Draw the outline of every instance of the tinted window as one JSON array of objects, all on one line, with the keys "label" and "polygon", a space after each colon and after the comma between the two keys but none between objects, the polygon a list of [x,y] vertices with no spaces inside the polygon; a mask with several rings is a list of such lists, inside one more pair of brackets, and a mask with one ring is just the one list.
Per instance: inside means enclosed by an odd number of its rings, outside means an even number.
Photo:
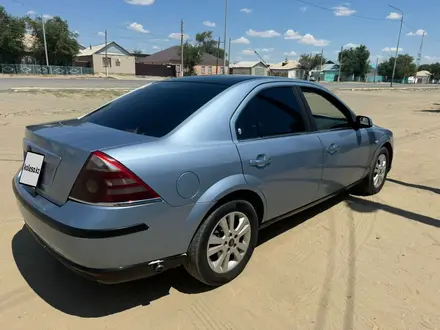
[{"label": "tinted window", "polygon": [[349,121],[342,111],[334,104],[335,100],[333,102],[317,93],[310,90],[303,90],[303,93],[308,104],[315,121],[318,130],[324,130],[341,128],[352,127]]},{"label": "tinted window", "polygon": [[184,82],[159,82],[154,83],[147,87],[135,91],[114,101],[98,110],[84,117],[83,120],[88,122],[124,131],[156,137],[161,137],[167,134],[175,128],[196,111],[214,97],[226,89],[228,86],[206,83]]},{"label": "tinted window", "polygon": [[291,87],[277,87],[263,90],[250,100],[241,113],[236,123],[237,135],[239,140],[249,139],[304,132],[306,130],[299,106],[294,95]]}]

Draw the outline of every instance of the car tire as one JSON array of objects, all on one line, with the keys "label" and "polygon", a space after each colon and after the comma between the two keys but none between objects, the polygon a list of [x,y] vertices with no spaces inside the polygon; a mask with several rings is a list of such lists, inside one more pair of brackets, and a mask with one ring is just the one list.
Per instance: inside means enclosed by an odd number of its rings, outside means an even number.
[{"label": "car tire", "polygon": [[[389,161],[390,161],[390,157],[388,149],[386,147],[382,147],[377,155],[374,159],[370,167],[370,171],[364,180],[356,187],[355,186],[354,192],[359,194],[366,195],[373,195],[379,193],[383,187],[385,183],[390,166]],[[379,181],[375,181],[378,179],[379,177]]]},{"label": "car tire", "polygon": [[254,208],[249,202],[242,200],[234,200],[226,203],[220,206],[211,213],[203,222],[198,229],[189,247],[185,268],[193,277],[209,286],[220,286],[236,278],[244,269],[252,255],[258,239],[258,227],[259,223],[257,214]]}]

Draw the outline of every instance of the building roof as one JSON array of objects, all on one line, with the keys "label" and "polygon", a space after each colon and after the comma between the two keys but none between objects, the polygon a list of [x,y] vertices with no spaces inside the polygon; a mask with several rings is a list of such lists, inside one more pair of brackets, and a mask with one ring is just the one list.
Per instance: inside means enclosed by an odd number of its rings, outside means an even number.
[{"label": "building roof", "polygon": [[[143,59],[142,60],[143,63],[152,64],[161,64],[176,63],[174,64],[180,63],[181,59],[180,54],[180,46],[172,46],[172,47],[162,50]],[[210,54],[204,53],[203,56],[202,61],[200,65],[214,66],[217,65],[217,60],[219,65],[223,65],[223,59],[218,59],[217,57]]]},{"label": "building roof", "polygon": [[420,70],[422,71],[418,71],[416,74],[417,77],[428,77],[432,75],[429,71],[425,70]]},{"label": "building roof", "polygon": [[273,70],[287,70],[298,69],[298,67],[299,63],[297,61],[293,60],[285,60],[285,61],[278,63],[270,65],[270,69]]},{"label": "building roof", "polygon": [[339,70],[339,65],[337,64],[324,64],[321,71],[334,71]]},{"label": "building roof", "polygon": [[265,66],[265,65],[263,62],[259,61],[240,61],[240,62],[230,65],[231,68],[252,68],[261,63],[261,64]]},{"label": "building roof", "polygon": [[84,49],[80,49],[80,53],[76,56],[89,56],[105,50],[106,47],[108,48],[113,47],[119,48],[122,52],[126,53],[127,57],[132,55],[126,50],[118,44],[113,41],[106,44],[103,44],[92,46],[90,44],[90,46]]}]

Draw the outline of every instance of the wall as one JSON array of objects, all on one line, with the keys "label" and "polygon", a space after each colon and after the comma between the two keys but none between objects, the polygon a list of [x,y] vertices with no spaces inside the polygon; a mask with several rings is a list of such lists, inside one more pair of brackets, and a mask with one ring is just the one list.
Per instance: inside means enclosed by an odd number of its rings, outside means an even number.
[{"label": "wall", "polygon": [[331,82],[335,81],[335,77],[337,76],[338,72],[336,71],[325,71],[323,74],[323,79],[321,80]]},{"label": "wall", "polygon": [[[217,73],[217,67],[216,65],[212,66],[208,66],[198,65],[194,67],[196,75],[216,75]],[[223,74],[222,71],[223,66],[219,64],[218,69],[218,74]],[[226,74],[228,70],[228,69],[226,66]]]},{"label": "wall", "polygon": [[[108,67],[108,74],[120,74],[135,75],[135,57],[131,56],[107,55],[111,60],[111,66]],[[104,55],[94,54],[93,57],[93,66],[95,74],[98,73],[105,73],[105,67],[103,61]],[[121,61],[119,66],[116,65],[116,60]]]},{"label": "wall", "polygon": [[232,70],[232,74],[243,75],[251,75],[252,73],[252,72],[251,68],[233,68]]},{"label": "wall", "polygon": [[289,71],[288,76],[290,78],[299,79],[303,79],[305,74],[305,71],[307,70],[301,69],[294,69]]}]

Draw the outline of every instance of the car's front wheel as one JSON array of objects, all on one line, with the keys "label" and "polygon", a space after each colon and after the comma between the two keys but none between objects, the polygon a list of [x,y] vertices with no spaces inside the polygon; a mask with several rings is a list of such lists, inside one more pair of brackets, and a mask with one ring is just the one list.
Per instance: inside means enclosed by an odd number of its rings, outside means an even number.
[{"label": "car's front wheel", "polygon": [[257,243],[258,229],[258,218],[255,210],[249,202],[242,200],[236,200],[221,205],[208,216],[199,228],[192,241],[189,248],[187,261],[185,267],[190,274],[200,281],[211,286],[219,286],[232,280],[242,272],[249,260]]},{"label": "car's front wheel", "polygon": [[388,149],[386,147],[382,147],[371,165],[369,175],[355,188],[355,192],[365,195],[373,195],[379,193],[385,183],[388,174],[390,157]]}]

